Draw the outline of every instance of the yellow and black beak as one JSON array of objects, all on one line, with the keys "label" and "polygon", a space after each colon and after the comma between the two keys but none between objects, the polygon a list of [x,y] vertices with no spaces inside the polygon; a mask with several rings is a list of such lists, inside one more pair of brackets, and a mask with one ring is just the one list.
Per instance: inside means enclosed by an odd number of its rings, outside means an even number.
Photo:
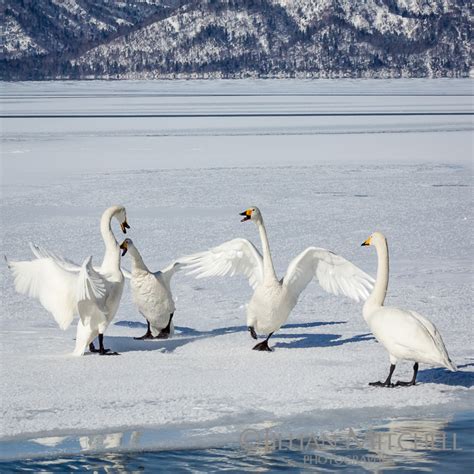
[{"label": "yellow and black beak", "polygon": [[241,218],[241,222],[244,222],[251,219],[252,211],[253,210],[249,209],[245,211],[239,214],[239,215],[244,216],[242,220]]},{"label": "yellow and black beak", "polygon": [[371,239],[370,237],[362,243],[361,246],[370,246],[371,244]]},{"label": "yellow and black beak", "polygon": [[130,227],[127,222],[126,220],[120,224],[122,232],[125,234],[127,233],[126,230],[127,229],[131,228]]},{"label": "yellow and black beak", "polygon": [[120,248],[122,250],[122,254],[120,255],[124,256],[127,252],[128,248],[128,244],[126,240],[125,240],[121,243]]}]

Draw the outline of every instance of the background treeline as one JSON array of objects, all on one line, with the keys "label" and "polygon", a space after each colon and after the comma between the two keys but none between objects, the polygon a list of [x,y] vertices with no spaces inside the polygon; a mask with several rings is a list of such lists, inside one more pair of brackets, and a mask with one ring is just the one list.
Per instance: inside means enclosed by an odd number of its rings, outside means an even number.
[{"label": "background treeline", "polygon": [[276,0],[138,0],[115,1],[77,0],[66,2],[54,2],[50,0],[5,0],[2,6],[3,26],[3,44],[1,62],[2,80],[19,80],[110,78],[210,77],[453,77],[468,76],[470,67],[470,39],[469,2],[452,1],[446,9],[438,2],[416,1],[411,11],[402,0],[333,1],[324,9],[313,13],[311,1],[295,0],[293,11]]}]

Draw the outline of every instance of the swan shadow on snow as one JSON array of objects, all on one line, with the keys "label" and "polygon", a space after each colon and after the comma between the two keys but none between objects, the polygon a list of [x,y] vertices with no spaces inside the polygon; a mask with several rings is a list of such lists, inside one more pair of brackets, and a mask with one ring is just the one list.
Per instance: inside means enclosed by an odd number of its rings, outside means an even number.
[{"label": "swan shadow on snow", "polygon": [[283,329],[306,328],[316,327],[330,325],[334,325],[345,324],[348,322],[346,321],[333,321],[331,322],[318,322],[300,323],[286,324],[281,328]]},{"label": "swan shadow on snow", "polygon": [[179,347],[191,342],[197,338],[187,338],[174,337],[170,339],[140,340],[136,340],[132,337],[118,336],[107,336],[107,347],[110,347],[114,351],[119,353],[134,352],[149,351],[172,352]]},{"label": "swan shadow on snow", "polygon": [[[114,350],[120,352],[143,351],[160,350],[163,352],[172,352],[179,347],[183,346],[195,340],[219,336],[232,333],[247,331],[246,326],[234,326],[221,328],[205,331],[200,331],[189,327],[175,326],[175,335],[170,339],[140,340],[136,340],[132,337],[116,336],[109,336],[110,344]],[[121,326],[139,328],[146,330],[146,324],[140,322],[120,321],[114,324]],[[137,336],[142,335],[139,332]]]},{"label": "swan shadow on snow", "polygon": [[444,368],[431,368],[419,371],[417,378],[417,382],[424,383],[432,383],[469,388],[474,386],[474,372],[459,370],[467,367],[474,366],[474,364],[469,364],[458,365],[458,372],[452,372]]},{"label": "swan shadow on snow", "polygon": [[280,348],[300,348],[323,347],[331,347],[338,346],[349,343],[353,343],[369,341],[374,339],[371,333],[360,334],[349,338],[341,339],[341,334],[320,334],[307,333],[303,334],[276,334],[274,339],[294,339],[289,342],[277,342],[273,347]]},{"label": "swan shadow on snow", "polygon": [[[233,333],[242,332],[247,333],[247,326],[233,326],[201,331],[193,328],[182,326],[175,326],[175,336],[167,340],[136,340],[132,337],[116,336],[107,336],[108,344],[113,350],[118,352],[151,351],[156,350],[164,352],[172,352],[179,347],[183,346],[196,340],[201,339],[220,336]],[[294,341],[288,344],[284,343],[280,345],[287,348],[318,347],[340,345],[346,342],[357,342],[349,340],[343,340],[330,343],[341,336],[340,335],[314,334],[282,334],[276,333],[274,339],[283,338],[303,339],[303,341]],[[317,327],[327,325],[344,324],[347,322],[344,321],[340,322],[321,322],[297,323],[285,325],[284,329],[292,329]],[[119,321],[114,324],[123,327],[135,328],[145,331],[147,327],[145,323],[134,321]],[[308,339],[313,340],[306,344],[301,344]],[[314,337],[320,341],[314,345]],[[330,335],[330,341],[326,338]],[[137,336],[142,334],[138,331]],[[274,345],[278,347],[278,343]]]}]

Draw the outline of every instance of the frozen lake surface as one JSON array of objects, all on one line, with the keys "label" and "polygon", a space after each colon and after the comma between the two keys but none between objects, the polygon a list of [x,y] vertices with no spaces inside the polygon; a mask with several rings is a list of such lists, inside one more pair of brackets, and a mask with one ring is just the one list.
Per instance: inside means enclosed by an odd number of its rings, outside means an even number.
[{"label": "frozen lake surface", "polygon": [[[243,278],[198,280],[179,273],[174,279],[176,337],[168,341],[133,341],[145,328],[126,288],[119,311],[106,334],[107,346],[122,353],[120,357],[69,357],[74,344],[75,326],[62,333],[39,303],[16,294],[5,265],[1,273],[2,302],[1,343],[2,457],[30,455],[34,439],[44,455],[69,438],[94,437],[99,441],[78,443],[73,451],[131,449],[122,433],[151,429],[150,449],[205,448],[237,443],[241,432],[247,428],[288,430],[370,428],[383,420],[413,417],[451,416],[472,406],[474,356],[472,352],[472,101],[470,81],[269,81],[26,83],[2,85],[2,252],[12,259],[30,259],[29,240],[80,263],[90,253],[98,263],[104,251],[97,224],[103,209],[117,202],[126,205],[133,239],[151,269],[157,270],[175,257],[205,249],[235,237],[245,237],[260,245],[255,226],[241,223],[237,212],[257,204],[264,215],[277,270],[282,277],[290,260],[310,244],[331,249],[375,275],[375,252],[359,246],[375,229],[384,232],[390,241],[391,269],[388,303],[418,311],[434,321],[460,371],[454,374],[439,368],[421,367],[418,387],[383,391],[366,385],[387,375],[389,363],[385,350],[372,339],[358,304],[326,294],[314,283],[307,288],[287,323],[274,337],[275,353],[254,353],[245,325],[245,306],[252,292]],[[398,364],[395,379],[410,377],[410,363]]]}]

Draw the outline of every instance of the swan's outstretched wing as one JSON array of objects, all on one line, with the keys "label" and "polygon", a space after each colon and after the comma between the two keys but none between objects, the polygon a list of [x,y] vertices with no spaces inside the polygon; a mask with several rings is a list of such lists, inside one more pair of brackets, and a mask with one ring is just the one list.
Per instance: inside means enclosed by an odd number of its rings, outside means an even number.
[{"label": "swan's outstretched wing", "polygon": [[38,299],[44,308],[51,313],[61,329],[66,329],[72,321],[74,316],[77,312],[77,299],[76,295],[77,273],[68,271],[56,264],[54,260],[50,258],[41,258],[31,261],[7,262],[11,270],[14,277],[14,283],[16,291],[22,294]]},{"label": "swan's outstretched wing", "polygon": [[294,259],[290,264],[284,278],[283,283],[297,298],[314,276],[316,276],[322,288],[327,291],[336,295],[342,294],[351,298],[357,301],[364,300],[368,297],[370,288],[372,288],[374,279],[350,262],[342,257],[328,250],[314,247],[309,247]]},{"label": "swan's outstretched wing", "polygon": [[92,257],[86,259],[82,267],[78,267],[79,271],[75,268],[69,270],[62,266],[58,261],[51,256],[46,258],[42,257],[43,253],[35,248],[38,252],[36,260],[15,262],[7,261],[8,266],[13,273],[16,292],[38,299],[44,308],[51,313],[62,330],[68,329],[75,315],[79,314],[81,318],[85,315],[97,315],[98,318],[103,319],[105,312],[105,301],[106,285],[104,279],[92,268]]},{"label": "swan's outstretched wing", "polygon": [[78,272],[81,270],[81,266],[72,261],[42,247],[31,242],[30,241],[29,246],[36,258],[41,259],[50,258],[57,264],[64,269],[70,271],[74,272]]},{"label": "swan's outstretched wing", "polygon": [[[43,258],[50,258],[56,262],[59,266],[66,270],[73,272],[80,272],[82,267],[74,262],[53,252],[42,247],[36,244],[30,242],[29,244],[32,251],[36,258],[40,259]],[[125,278],[131,279],[131,273],[126,268],[121,267],[122,272]],[[93,268],[96,272],[100,272],[100,267],[94,265]]]},{"label": "swan's outstretched wing", "polygon": [[248,278],[250,284],[254,289],[263,279],[263,263],[262,256],[253,244],[246,239],[238,238],[226,242],[209,250],[178,259],[187,268],[192,270],[187,273],[195,275],[198,278],[242,274]]},{"label": "swan's outstretched wing", "polygon": [[88,324],[90,318],[94,318],[96,325],[104,321],[107,313],[105,304],[106,288],[106,282],[102,276],[93,269],[92,262],[92,258],[90,255],[84,262],[79,273],[77,280],[76,294],[78,311],[84,325]]}]

